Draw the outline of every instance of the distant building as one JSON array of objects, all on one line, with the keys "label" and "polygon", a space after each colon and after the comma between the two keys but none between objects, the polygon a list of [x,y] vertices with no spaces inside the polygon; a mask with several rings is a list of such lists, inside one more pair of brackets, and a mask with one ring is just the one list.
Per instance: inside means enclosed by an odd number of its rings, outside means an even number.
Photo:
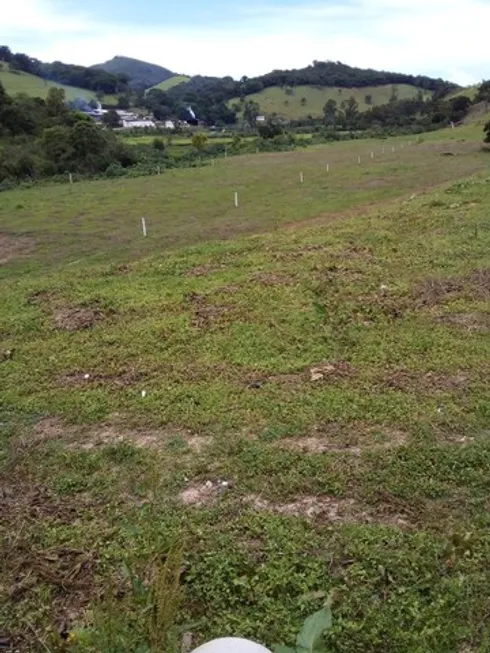
[{"label": "distant building", "polygon": [[256,122],[261,123],[266,122],[266,117],[264,115],[260,115],[256,117]]},{"label": "distant building", "polygon": [[137,128],[154,128],[157,126],[153,120],[143,119],[137,119],[135,120],[122,120],[122,127],[126,129]]},{"label": "distant building", "polygon": [[165,129],[172,130],[173,130],[176,128],[175,123],[171,120],[165,120],[163,125]]}]

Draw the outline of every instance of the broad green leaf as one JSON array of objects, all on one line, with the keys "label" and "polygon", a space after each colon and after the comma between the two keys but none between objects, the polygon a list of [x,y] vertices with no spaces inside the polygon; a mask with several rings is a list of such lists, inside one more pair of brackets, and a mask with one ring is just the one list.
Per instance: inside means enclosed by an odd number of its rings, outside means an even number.
[{"label": "broad green leaf", "polygon": [[273,653],[296,653],[296,649],[295,648],[279,645],[281,646],[277,646],[273,647]]},{"label": "broad green leaf", "polygon": [[297,638],[297,648],[302,649],[306,652],[311,653],[321,653],[325,650],[322,646],[323,642],[322,637],[324,632],[332,627],[332,616],[330,606],[327,604],[324,608],[306,619],[300,632]]}]

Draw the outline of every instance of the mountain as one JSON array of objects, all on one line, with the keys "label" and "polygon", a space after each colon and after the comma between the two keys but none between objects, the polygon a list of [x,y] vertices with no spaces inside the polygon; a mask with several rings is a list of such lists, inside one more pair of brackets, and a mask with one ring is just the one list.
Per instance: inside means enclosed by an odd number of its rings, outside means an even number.
[{"label": "mountain", "polygon": [[165,81],[170,78],[175,76],[175,73],[161,66],[132,58],[121,56],[117,56],[104,63],[94,65],[92,68],[100,69],[112,74],[119,75],[121,74],[126,75],[130,78],[130,86],[135,89],[139,89],[144,90]]}]

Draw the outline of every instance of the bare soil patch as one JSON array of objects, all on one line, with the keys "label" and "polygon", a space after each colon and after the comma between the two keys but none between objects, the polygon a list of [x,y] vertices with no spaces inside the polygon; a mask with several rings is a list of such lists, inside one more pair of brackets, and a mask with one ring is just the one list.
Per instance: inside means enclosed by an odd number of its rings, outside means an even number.
[{"label": "bare soil patch", "polygon": [[253,274],[250,279],[251,282],[257,282],[265,286],[294,285],[297,283],[297,279],[294,275],[283,272],[274,272],[260,271]]},{"label": "bare soil patch", "polygon": [[373,451],[386,450],[403,446],[409,442],[409,434],[401,430],[355,422],[350,425],[339,425],[333,424],[315,428],[313,434],[305,437],[293,438],[284,438],[277,442],[277,446],[282,449],[307,453],[346,453],[358,456],[365,451]]},{"label": "bare soil patch", "polygon": [[65,306],[56,308],[53,310],[53,324],[55,328],[70,331],[74,331],[91,328],[97,322],[103,319],[104,315],[100,310],[87,307],[81,307]]},{"label": "bare soil patch", "polygon": [[354,368],[348,363],[344,361],[323,361],[305,369],[297,372],[285,373],[280,373],[268,375],[260,375],[252,372],[247,375],[245,379],[248,388],[259,389],[264,385],[269,382],[291,387],[295,387],[307,384],[334,383],[353,376],[355,372]]},{"label": "bare soil patch", "polygon": [[383,381],[383,386],[396,390],[409,391],[451,392],[466,389],[470,382],[470,377],[468,373],[464,372],[460,372],[453,374],[448,374],[440,372],[430,372],[424,373],[407,370],[397,370],[389,373]]},{"label": "bare soil patch", "polygon": [[13,260],[27,256],[34,250],[34,241],[30,238],[26,236],[14,236],[0,232],[0,265],[4,265]]},{"label": "bare soil patch", "polygon": [[205,264],[199,265],[186,271],[185,275],[188,277],[199,277],[206,276],[224,269],[226,269],[226,265],[220,265],[208,263],[209,264]]},{"label": "bare soil patch", "polygon": [[455,313],[437,316],[436,320],[441,323],[471,332],[485,332],[490,330],[490,314],[475,312],[468,313]]},{"label": "bare soil patch", "polygon": [[410,515],[400,512],[393,511],[392,506],[382,505],[374,512],[360,505],[354,498],[340,498],[328,496],[321,496],[307,495],[290,502],[282,503],[269,501],[257,495],[252,494],[244,498],[243,502],[252,505],[255,510],[270,512],[282,515],[334,523],[380,523],[401,528],[411,527]]},{"label": "bare soil patch", "polygon": [[486,268],[479,270],[475,270],[471,274],[464,276],[448,278],[430,278],[416,285],[412,294],[417,305],[423,307],[431,307],[451,301],[463,296],[467,297],[474,300],[486,300],[490,298],[490,268]]},{"label": "bare soil patch", "polygon": [[193,309],[193,315],[191,321],[192,326],[199,329],[207,329],[218,324],[227,324],[230,320],[229,314],[232,312],[232,307],[225,305],[216,305],[209,303],[209,299],[203,296],[193,292],[188,295],[187,298]]},{"label": "bare soil patch", "polygon": [[17,446],[27,446],[52,441],[63,441],[68,448],[75,449],[89,450],[100,447],[127,443],[137,447],[158,449],[167,445],[170,441],[180,439],[193,451],[199,453],[212,442],[212,438],[208,436],[202,436],[182,428],[169,426],[161,429],[129,429],[121,425],[108,423],[93,427],[83,427],[64,424],[62,420],[56,417],[48,417],[38,422],[31,432],[16,441]]},{"label": "bare soil patch", "polygon": [[77,372],[62,375],[59,379],[60,384],[64,386],[75,387],[97,387],[112,386],[122,388],[130,387],[141,381],[144,376],[143,373],[136,370],[128,370],[128,371],[112,374],[103,374],[97,373],[93,374],[85,372]]}]

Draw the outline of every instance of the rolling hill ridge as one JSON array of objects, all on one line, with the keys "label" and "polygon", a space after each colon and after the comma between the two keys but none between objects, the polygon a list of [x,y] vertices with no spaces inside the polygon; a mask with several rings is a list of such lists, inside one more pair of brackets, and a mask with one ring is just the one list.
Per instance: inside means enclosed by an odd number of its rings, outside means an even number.
[{"label": "rolling hill ridge", "polygon": [[158,65],[127,57],[121,56],[115,56],[114,58],[106,62],[92,66],[92,68],[103,70],[109,73],[117,75],[126,75],[129,79],[130,87],[136,90],[145,90],[176,76],[176,74],[168,69]]}]

